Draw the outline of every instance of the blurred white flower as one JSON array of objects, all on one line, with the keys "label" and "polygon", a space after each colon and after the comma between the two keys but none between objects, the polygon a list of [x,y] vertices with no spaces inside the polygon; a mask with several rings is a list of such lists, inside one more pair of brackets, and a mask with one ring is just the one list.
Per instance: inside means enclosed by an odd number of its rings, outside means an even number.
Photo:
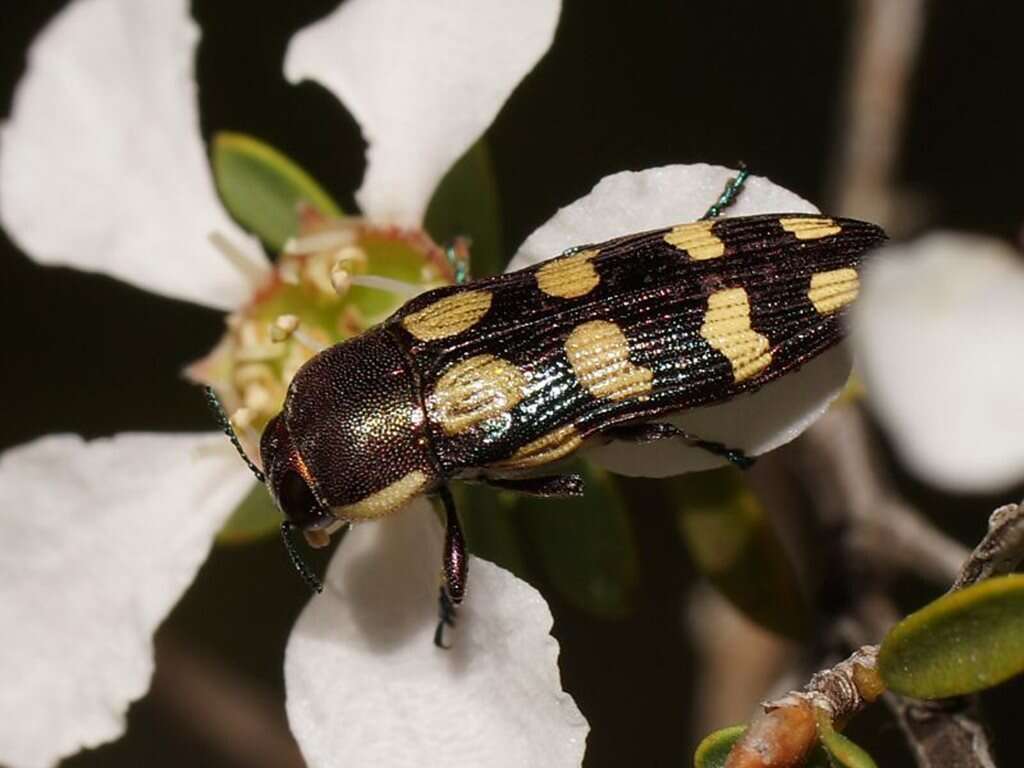
[{"label": "blurred white flower", "polygon": [[937,487],[954,492],[993,492],[1024,480],[1024,338],[1024,258],[1002,242],[990,238],[939,232],[909,244],[883,247],[865,274],[861,298],[853,312],[853,335],[858,366],[863,375],[871,405],[909,469]]}]

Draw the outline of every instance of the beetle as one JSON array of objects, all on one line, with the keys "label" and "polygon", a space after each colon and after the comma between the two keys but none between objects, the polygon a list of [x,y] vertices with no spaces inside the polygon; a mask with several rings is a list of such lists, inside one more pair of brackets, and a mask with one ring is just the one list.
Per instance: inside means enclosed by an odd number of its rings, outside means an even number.
[{"label": "beetle", "polygon": [[[315,590],[322,587],[295,551],[289,533],[298,528],[312,546],[324,546],[337,528],[393,513],[421,494],[437,494],[444,505],[446,525],[437,645],[465,594],[468,563],[464,539],[448,483],[464,479],[540,496],[582,495],[582,480],[576,475],[544,474],[545,469],[590,444],[609,441],[684,440],[745,467],[750,461],[741,451],[691,435],[662,420],[674,412],[726,401],[792,372],[840,340],[845,310],[858,294],[860,259],[887,237],[875,224],[820,215],[784,214],[715,218],[736,197],[747,173],[742,172],[702,220],[572,248],[552,260],[511,273],[431,290],[412,299],[379,326],[315,354],[292,378],[281,413],[270,420],[259,441],[263,472],[246,459],[285,515],[282,530],[292,563]],[[245,458],[225,416],[219,410],[222,426]]]}]

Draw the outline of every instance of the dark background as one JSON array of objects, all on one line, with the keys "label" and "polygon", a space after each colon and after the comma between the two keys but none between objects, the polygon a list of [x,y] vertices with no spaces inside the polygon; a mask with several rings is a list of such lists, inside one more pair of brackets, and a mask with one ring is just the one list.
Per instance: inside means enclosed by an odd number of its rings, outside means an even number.
[{"label": "dark background", "polygon": [[[753,169],[828,209],[837,153],[847,122],[842,103],[855,5],[849,2],[723,3],[566,1],[553,49],[510,99],[488,133],[501,198],[506,255],[558,208],[585,194],[603,176],[613,172],[681,162],[746,163]],[[178,375],[183,365],[207,352],[223,332],[220,313],[147,294],[108,278],[35,265],[0,233],[0,327],[5,328],[0,449],[48,432],[72,431],[94,436],[129,430],[197,430],[211,427],[200,395]],[[923,213],[910,227],[972,229],[1019,242],[1024,216],[1020,46],[1021,14],[1015,3],[931,3],[895,180],[918,197]],[[553,601],[565,683],[592,724],[587,765],[689,765],[693,751],[685,728],[695,703],[689,701],[691,654],[685,639],[664,630],[677,623],[677,594],[692,577],[669,521],[637,520],[645,596],[635,617],[625,623],[598,622]],[[224,129],[247,132],[270,142],[311,170],[349,211],[363,171],[363,145],[357,126],[341,105],[317,85],[291,86],[281,77],[280,62],[290,34],[337,3],[311,0],[273,3],[223,0],[193,3],[204,33],[199,55],[203,135]],[[216,551],[158,636],[160,669],[184,647],[205,663],[198,677],[229,676],[253,704],[281,718],[283,646],[305,597],[302,586],[285,568],[276,540]],[[246,762],[225,752],[189,711],[188,700],[168,691],[159,668],[154,692],[131,709],[129,734],[120,741],[69,761],[68,765],[242,765]],[[64,3],[47,0],[6,9],[0,33],[0,112],[7,114],[29,41]],[[894,734],[869,719],[859,730],[882,764]],[[988,695],[990,710],[1019,711],[1019,687]],[[996,722],[996,735],[1007,765],[1017,763],[1006,744],[1012,731]],[[919,499],[936,501],[925,489],[910,489]]]}]

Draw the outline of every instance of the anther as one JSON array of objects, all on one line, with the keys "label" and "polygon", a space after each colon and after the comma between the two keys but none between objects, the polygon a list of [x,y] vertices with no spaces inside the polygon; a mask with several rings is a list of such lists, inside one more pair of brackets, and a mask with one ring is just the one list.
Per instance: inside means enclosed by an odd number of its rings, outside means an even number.
[{"label": "anther", "polygon": [[241,431],[246,430],[253,425],[255,414],[252,409],[243,406],[235,410],[230,417],[230,422],[232,426]]},{"label": "anther", "polygon": [[345,262],[339,261],[334,264],[331,270],[330,275],[331,282],[339,297],[344,297],[349,290],[352,284],[352,275],[344,266]]},{"label": "anther", "polygon": [[297,329],[299,325],[299,318],[293,314],[282,314],[276,318],[270,329],[270,337],[273,342],[282,342],[288,339]]}]

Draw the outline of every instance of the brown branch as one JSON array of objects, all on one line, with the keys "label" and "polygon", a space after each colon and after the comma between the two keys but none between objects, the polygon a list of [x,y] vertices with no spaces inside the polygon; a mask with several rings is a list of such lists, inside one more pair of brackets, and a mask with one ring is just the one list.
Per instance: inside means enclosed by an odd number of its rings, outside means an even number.
[{"label": "brown branch", "polygon": [[885,567],[922,576],[940,585],[948,585],[956,579],[968,554],[967,548],[937,529],[918,511],[897,496],[887,473],[876,458],[878,451],[872,443],[864,417],[858,408],[850,405],[840,405],[834,407],[808,430],[803,441],[807,461],[811,466],[806,475],[809,490],[818,508],[846,529],[845,543],[858,559],[871,564],[873,568]]},{"label": "brown branch", "polygon": [[925,19],[925,0],[860,0],[856,5],[856,23],[851,48],[851,63],[847,78],[843,121],[844,133],[836,168],[834,201],[839,212],[877,222],[888,229],[898,221],[901,201],[893,176],[901,146],[909,96],[909,89],[918,56]]},{"label": "brown branch", "polygon": [[[885,693],[885,685],[877,669],[878,645],[862,645],[850,657],[830,668],[814,674],[805,687],[763,704],[766,714],[754,721],[734,747],[726,763],[726,768],[798,768],[816,743],[815,710],[825,710],[834,723],[844,723]],[[888,700],[910,741],[920,768],[995,768],[984,727],[979,721],[971,697],[937,702],[917,702],[889,696]],[[1008,505],[994,511],[990,517],[988,533],[966,559],[950,591],[961,589],[993,575],[1013,570],[1024,557],[1024,506]]]}]

